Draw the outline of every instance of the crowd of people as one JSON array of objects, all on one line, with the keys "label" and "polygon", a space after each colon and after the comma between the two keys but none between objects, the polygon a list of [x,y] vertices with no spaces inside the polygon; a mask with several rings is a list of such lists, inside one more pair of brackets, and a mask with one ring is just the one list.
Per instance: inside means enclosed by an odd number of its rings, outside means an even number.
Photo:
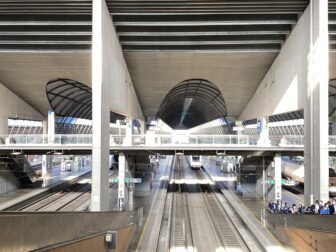
[{"label": "crowd of people", "polygon": [[281,204],[283,203],[279,200],[273,202],[271,201],[269,202],[267,207],[269,211],[273,213],[290,214],[312,214],[329,215],[336,214],[336,200],[334,199],[325,203],[324,202],[320,200],[316,200],[315,204],[309,205],[311,206],[306,206],[300,203],[298,206],[295,204],[290,205],[287,203]]}]

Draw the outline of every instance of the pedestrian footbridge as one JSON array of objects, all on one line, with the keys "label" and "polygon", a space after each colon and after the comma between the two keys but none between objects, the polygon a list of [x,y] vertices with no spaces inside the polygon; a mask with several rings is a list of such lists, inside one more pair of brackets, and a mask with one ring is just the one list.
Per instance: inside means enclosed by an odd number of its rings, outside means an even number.
[{"label": "pedestrian footbridge", "polygon": [[[257,136],[241,135],[133,135],[129,136],[115,135],[110,135],[110,152],[156,152],[170,154],[179,153],[186,154],[198,152],[205,154],[237,154],[249,152],[256,154],[256,152],[267,154],[275,152],[302,155],[304,148],[304,136],[282,136],[270,137],[269,140],[260,140]],[[92,145],[92,135],[88,134],[84,135],[75,134],[77,135],[55,135],[51,137],[47,135],[9,135],[0,137],[0,153],[5,154],[19,152],[30,154],[46,153],[49,154],[68,154],[91,153]],[[336,153],[336,136],[329,136],[329,152]]]}]

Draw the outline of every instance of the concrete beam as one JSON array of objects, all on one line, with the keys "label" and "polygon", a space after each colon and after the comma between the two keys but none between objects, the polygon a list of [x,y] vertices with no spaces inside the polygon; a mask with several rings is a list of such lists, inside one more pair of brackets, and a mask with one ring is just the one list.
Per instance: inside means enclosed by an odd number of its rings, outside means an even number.
[{"label": "concrete beam", "polygon": [[245,108],[239,117],[239,120],[245,120],[255,118],[259,118],[276,114],[302,109],[304,108],[304,96],[306,88],[307,79],[308,63],[307,57],[310,49],[309,36],[310,18],[309,7],[300,18],[297,24],[283,46],[279,54],[266,74]]},{"label": "concrete beam", "polygon": [[7,88],[2,84],[0,82],[0,135],[8,135],[8,118],[13,117],[11,118],[28,119],[43,120],[44,116],[34,109],[14,93]]}]

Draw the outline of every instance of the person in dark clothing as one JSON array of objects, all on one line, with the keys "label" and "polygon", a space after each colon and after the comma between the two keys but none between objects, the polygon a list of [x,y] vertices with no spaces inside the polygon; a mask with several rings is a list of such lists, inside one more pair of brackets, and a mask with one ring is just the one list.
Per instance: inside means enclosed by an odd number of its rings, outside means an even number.
[{"label": "person in dark clothing", "polygon": [[331,200],[333,201],[329,203],[329,210],[330,214],[335,214],[335,207],[336,201],[335,200]]}]

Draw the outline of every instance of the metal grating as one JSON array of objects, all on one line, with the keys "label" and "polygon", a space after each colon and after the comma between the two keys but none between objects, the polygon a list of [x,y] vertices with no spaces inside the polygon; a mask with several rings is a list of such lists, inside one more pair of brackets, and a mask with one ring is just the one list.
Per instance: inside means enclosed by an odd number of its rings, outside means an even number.
[{"label": "metal grating", "polygon": [[186,80],[176,85],[167,95],[162,102],[157,114],[157,118],[159,118],[166,123],[173,129],[189,129],[216,119],[225,117],[227,115],[227,111],[224,99],[221,93],[215,85],[207,80],[197,79],[189,79],[191,80]]},{"label": "metal grating", "polygon": [[[77,81],[69,79],[63,78],[58,78],[50,81],[46,84],[46,93],[51,107],[57,116],[63,117],[61,123],[70,123],[73,118],[92,119],[92,89],[89,87]],[[114,123],[118,120],[125,120],[125,116],[118,114],[119,113],[110,112],[110,122]]]}]

